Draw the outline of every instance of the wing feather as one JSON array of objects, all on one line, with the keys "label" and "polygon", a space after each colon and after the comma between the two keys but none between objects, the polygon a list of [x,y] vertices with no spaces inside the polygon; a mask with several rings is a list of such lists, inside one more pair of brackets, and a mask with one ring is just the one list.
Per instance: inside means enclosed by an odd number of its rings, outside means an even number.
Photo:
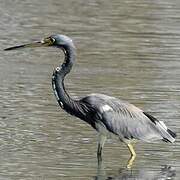
[{"label": "wing feather", "polygon": [[98,115],[99,119],[96,119],[96,121],[101,121],[109,131],[119,136],[122,140],[125,139],[133,139],[133,138],[149,142],[160,139],[167,139],[171,142],[175,141],[174,140],[172,136],[168,133],[165,124],[160,121],[160,122],[152,116],[146,113],[145,113],[140,109],[133,105],[128,103],[128,102],[120,100],[116,98],[100,94],[93,94],[82,100],[85,102],[90,104],[95,110],[94,112],[99,114]]}]

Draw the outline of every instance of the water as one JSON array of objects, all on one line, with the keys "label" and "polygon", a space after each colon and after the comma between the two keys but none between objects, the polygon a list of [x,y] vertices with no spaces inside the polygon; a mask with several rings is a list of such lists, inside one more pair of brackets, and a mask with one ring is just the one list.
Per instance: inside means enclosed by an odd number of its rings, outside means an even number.
[{"label": "water", "polygon": [[[76,97],[85,95],[93,92],[104,93],[127,100],[164,121],[176,132],[180,132],[180,114],[179,110],[180,102],[179,78],[180,74],[180,35],[179,28],[180,4],[178,0],[165,0],[149,1],[139,0],[135,1],[131,0],[122,1],[118,0],[108,1],[61,0],[57,1],[53,0],[26,1],[14,0],[0,0],[0,50],[13,45],[40,39],[55,33],[60,33],[68,35],[73,38],[77,48],[77,62],[66,81],[66,85],[71,95]],[[79,180],[108,179],[176,179],[180,179],[180,144],[179,137],[174,144],[157,143],[153,144],[141,143],[136,144],[137,157],[131,172],[125,168],[129,155],[126,147],[115,138],[108,139],[104,149],[103,164],[97,168],[96,151],[96,144],[97,134],[85,123],[67,114],[59,109],[51,89],[51,77],[53,69],[63,60],[63,54],[52,48],[41,48],[9,52],[1,51],[0,60],[0,168],[0,179],[35,180],[41,179],[46,180],[62,179],[67,180],[75,179]]]}]

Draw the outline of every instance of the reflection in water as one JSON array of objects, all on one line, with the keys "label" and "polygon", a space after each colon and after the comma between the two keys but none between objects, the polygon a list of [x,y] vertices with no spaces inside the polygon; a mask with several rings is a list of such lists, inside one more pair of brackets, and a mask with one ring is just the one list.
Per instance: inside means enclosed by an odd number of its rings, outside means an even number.
[{"label": "reflection in water", "polygon": [[163,166],[158,169],[154,169],[154,171],[152,168],[146,169],[148,168],[142,168],[138,170],[136,170],[130,169],[132,170],[124,169],[120,169],[119,172],[118,171],[116,175],[110,175],[110,176],[106,174],[105,168],[103,162],[104,161],[102,161],[98,163],[97,170],[97,176],[93,179],[98,180],[168,180],[173,179],[176,175],[176,171],[173,167],[166,165]]}]

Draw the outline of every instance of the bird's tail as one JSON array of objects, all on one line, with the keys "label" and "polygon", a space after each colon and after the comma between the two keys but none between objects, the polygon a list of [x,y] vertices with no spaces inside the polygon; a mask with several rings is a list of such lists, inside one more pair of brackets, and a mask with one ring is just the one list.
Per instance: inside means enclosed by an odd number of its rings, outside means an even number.
[{"label": "bird's tail", "polygon": [[158,120],[154,117],[149,114],[150,113],[143,112],[152,122],[155,126],[157,130],[158,130],[161,136],[163,141],[168,142],[174,143],[172,142],[174,142],[176,137],[176,133],[175,133],[169,129],[167,127],[164,123],[165,122],[161,121]]},{"label": "bird's tail", "polygon": [[169,129],[167,129],[167,132],[175,139],[177,137],[176,133],[175,133]]},{"label": "bird's tail", "polygon": [[170,142],[173,143],[174,142],[177,135],[175,134],[177,133],[175,133],[169,129],[167,127],[164,123],[163,121],[157,121],[156,123],[156,127],[157,126],[159,131],[160,131],[163,138],[162,140],[166,142]]}]

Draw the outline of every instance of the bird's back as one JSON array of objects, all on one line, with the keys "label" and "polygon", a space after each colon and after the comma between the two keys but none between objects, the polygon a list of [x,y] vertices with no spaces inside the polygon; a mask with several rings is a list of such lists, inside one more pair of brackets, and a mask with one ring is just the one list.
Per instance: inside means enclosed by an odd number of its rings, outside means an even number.
[{"label": "bird's back", "polygon": [[109,131],[119,136],[121,140],[130,139],[136,139],[145,141],[150,142],[161,139],[165,141],[174,142],[176,135],[170,130],[166,126],[163,121],[159,121],[155,118],[149,114],[144,112],[140,109],[133,105],[125,101],[109,96],[102,94],[91,94],[81,99],[81,103],[82,102],[87,105],[89,120],[93,125],[93,127],[100,131],[101,127],[105,128]]}]

